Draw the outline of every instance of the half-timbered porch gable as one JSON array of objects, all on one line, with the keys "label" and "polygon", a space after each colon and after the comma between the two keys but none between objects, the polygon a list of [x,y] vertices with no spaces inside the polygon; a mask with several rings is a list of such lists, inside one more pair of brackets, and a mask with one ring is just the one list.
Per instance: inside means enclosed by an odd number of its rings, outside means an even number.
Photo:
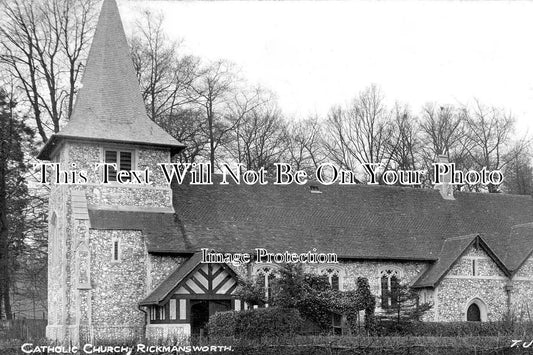
[{"label": "half-timbered porch gable", "polygon": [[184,327],[188,328],[186,332],[193,335],[206,334],[206,326],[210,316],[218,312],[232,310],[240,310],[246,307],[244,303],[234,297],[234,293],[237,287],[239,278],[236,272],[225,263],[201,263],[201,253],[196,253],[182,264],[138,305],[145,307],[149,316],[147,328],[150,332],[170,328],[178,332]]},{"label": "half-timbered porch gable", "polygon": [[238,284],[238,278],[234,271],[232,270],[224,264],[200,264],[193,273],[179,283],[174,294],[185,295],[225,295],[229,296],[233,294]]},{"label": "half-timbered porch gable", "polygon": [[227,264],[201,263],[201,253],[196,253],[181,265],[170,275],[140,303],[140,306],[149,306],[156,305],[160,306],[167,303],[173,295],[179,295],[183,298],[201,298],[206,299],[227,298],[231,298],[238,284],[238,275]]}]

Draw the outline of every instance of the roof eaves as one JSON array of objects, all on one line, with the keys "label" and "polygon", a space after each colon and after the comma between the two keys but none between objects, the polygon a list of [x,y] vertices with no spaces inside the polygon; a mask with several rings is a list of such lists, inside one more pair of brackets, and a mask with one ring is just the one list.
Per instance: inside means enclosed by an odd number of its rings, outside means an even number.
[{"label": "roof eaves", "polygon": [[507,277],[511,277],[512,273],[500,259],[497,255],[483,239],[481,236],[478,236],[480,243],[480,245],[489,256],[498,266],[504,273]]},{"label": "roof eaves", "polygon": [[65,135],[60,132],[52,135],[41,149],[37,156],[37,159],[42,160],[51,160],[51,154],[58,143],[64,140],[75,140],[78,142],[91,142],[112,143],[134,145],[154,147],[165,148],[170,149],[172,155],[178,153],[187,146],[177,141],[177,144],[157,143],[138,141],[129,141],[116,139],[97,138],[69,135]]},{"label": "roof eaves", "polygon": [[513,277],[520,269],[529,259],[533,254],[533,250],[531,250],[527,255],[519,264],[514,270],[509,270],[510,274],[510,277]]},{"label": "roof eaves", "polygon": [[[140,306],[159,305],[165,302],[165,300],[180,284],[182,280],[186,278],[189,274],[195,270],[201,260],[201,253],[196,253],[184,263],[180,265],[156,288],[146,297],[139,303]],[[177,280],[173,280],[179,272],[184,273]],[[175,284],[168,286],[169,281]]]},{"label": "roof eaves", "polygon": [[450,241],[471,238],[473,239],[463,248],[460,253],[448,267],[444,270],[440,274],[435,282],[429,282],[425,281],[419,282],[420,280],[424,280],[427,275],[432,271],[432,268],[436,267],[441,259],[441,258],[434,264],[430,267],[413,283],[413,287],[417,288],[430,287],[435,287],[441,282],[444,277],[448,272],[466,252],[473,243],[480,235],[468,235],[448,238],[442,243],[440,254],[442,254],[446,245],[446,241]]},{"label": "roof eaves", "polygon": [[419,261],[424,262],[434,262],[438,260],[438,257],[417,257],[389,256],[373,256],[371,255],[367,256],[363,256],[337,255],[337,258],[341,260],[370,260],[381,261],[379,260],[386,261],[398,261],[415,262]]}]

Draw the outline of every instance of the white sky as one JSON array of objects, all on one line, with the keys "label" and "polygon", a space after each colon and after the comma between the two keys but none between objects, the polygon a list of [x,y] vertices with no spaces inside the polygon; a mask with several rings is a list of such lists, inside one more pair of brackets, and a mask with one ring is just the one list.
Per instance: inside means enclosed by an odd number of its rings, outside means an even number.
[{"label": "white sky", "polygon": [[169,37],[184,40],[185,50],[205,59],[227,59],[237,64],[243,76],[252,83],[258,83],[274,91],[285,114],[301,118],[314,113],[324,115],[332,105],[346,103],[362,89],[373,83],[380,85],[390,105],[396,100],[408,103],[416,113],[426,101],[441,104],[459,104],[471,102],[474,97],[486,104],[502,107],[513,112],[519,123],[519,129],[533,131],[533,2],[481,1],[241,1],[232,2],[119,0],[118,4],[127,33],[131,32],[135,19],[140,17],[142,9],[150,9],[155,13],[162,12],[165,17],[165,27]]}]

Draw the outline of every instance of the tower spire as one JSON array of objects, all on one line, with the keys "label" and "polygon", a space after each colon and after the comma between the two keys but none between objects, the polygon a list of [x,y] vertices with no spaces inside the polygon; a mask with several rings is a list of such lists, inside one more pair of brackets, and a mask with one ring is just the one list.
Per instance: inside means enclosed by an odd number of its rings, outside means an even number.
[{"label": "tower spire", "polygon": [[58,133],[53,135],[39,154],[38,158],[49,160],[54,148],[62,139],[79,139],[131,143],[136,144],[169,147],[173,153],[185,147],[162,129],[147,116],[122,23],[117,5],[115,0],[104,0],[91,46],[82,80],[82,86],[78,93],[72,115],[68,124]]}]

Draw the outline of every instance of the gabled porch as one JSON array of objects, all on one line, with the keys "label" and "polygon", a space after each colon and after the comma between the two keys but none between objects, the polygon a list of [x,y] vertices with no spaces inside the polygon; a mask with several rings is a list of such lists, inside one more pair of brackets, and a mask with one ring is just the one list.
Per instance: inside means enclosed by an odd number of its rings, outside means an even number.
[{"label": "gabled porch", "polygon": [[164,339],[181,338],[190,336],[207,335],[206,326],[210,316],[218,312],[232,310],[240,310],[244,308],[244,304],[234,296],[238,283],[239,277],[233,269],[224,263],[201,263],[201,253],[196,253],[178,268],[142,301],[138,305],[147,313],[146,322],[146,338],[151,339]]}]

